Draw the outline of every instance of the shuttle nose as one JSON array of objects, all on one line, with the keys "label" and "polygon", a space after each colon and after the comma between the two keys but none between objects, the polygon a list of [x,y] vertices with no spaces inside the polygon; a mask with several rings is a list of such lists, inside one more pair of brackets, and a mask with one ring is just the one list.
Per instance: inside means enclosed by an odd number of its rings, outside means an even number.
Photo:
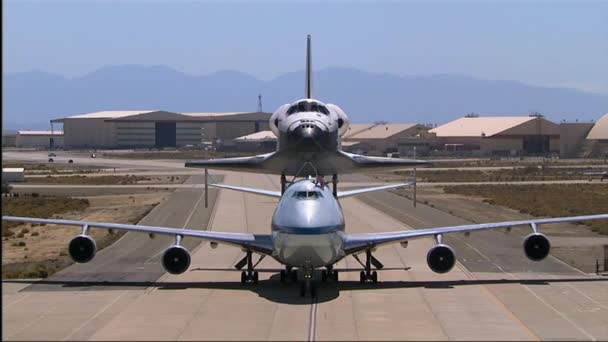
[{"label": "shuttle nose", "polygon": [[306,143],[324,143],[328,138],[328,133],[320,128],[316,125],[311,123],[303,123],[296,126],[289,134],[289,139],[295,142]]}]

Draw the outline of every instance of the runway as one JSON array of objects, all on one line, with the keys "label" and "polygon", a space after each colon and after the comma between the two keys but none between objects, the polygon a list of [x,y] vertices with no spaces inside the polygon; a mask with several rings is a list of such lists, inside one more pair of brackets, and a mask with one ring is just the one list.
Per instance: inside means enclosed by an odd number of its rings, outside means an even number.
[{"label": "runway", "polygon": [[[411,241],[405,250],[398,244],[380,248],[373,254],[389,268],[411,267],[410,271],[398,270],[379,272],[379,284],[360,285],[357,272],[342,273],[338,284],[327,283],[320,286],[318,299],[300,298],[296,285],[280,285],[277,273],[260,273],[260,284],[244,286],[239,283],[240,273],[209,270],[230,268],[244,255],[240,249],[224,246],[212,250],[207,243],[189,246],[194,254],[189,272],[176,276],[163,273],[157,257],[144,261],[144,275],[138,273],[142,256],[152,254],[170,243],[139,235],[137,244],[126,239],[136,239],[135,233],[129,233],[114,246],[99,254],[92,264],[66,269],[67,277],[53,277],[44,283],[30,286],[28,281],[3,282],[3,339],[16,340],[38,339],[53,340],[221,340],[230,339],[263,340],[377,340],[381,339],[534,340],[543,339],[608,340],[608,278],[588,276],[553,258],[536,264],[526,260],[521,249],[520,235],[489,232],[496,235],[473,234],[467,241],[456,235],[446,242],[453,245],[459,257],[459,264],[449,274],[437,275],[427,268],[425,258],[434,241],[427,239]],[[256,195],[222,190],[217,196],[214,207],[204,211],[198,201],[203,189],[178,189],[144,220],[147,224],[194,227],[213,230],[260,233],[268,233],[270,219],[277,201]],[[402,230],[436,225],[461,224],[463,220],[423,205],[413,209],[408,199],[382,192],[360,198],[348,198],[341,201],[349,232],[357,233]],[[226,172],[225,183],[278,190],[278,177]],[[338,268],[360,268],[352,257],[339,263]],[[260,264],[260,268],[278,268],[279,264],[267,258]]]}]

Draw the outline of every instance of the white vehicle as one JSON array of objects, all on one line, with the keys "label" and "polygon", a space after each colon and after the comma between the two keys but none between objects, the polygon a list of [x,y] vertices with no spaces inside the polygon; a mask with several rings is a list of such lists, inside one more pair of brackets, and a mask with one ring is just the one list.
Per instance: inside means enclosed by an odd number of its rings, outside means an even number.
[{"label": "white vehicle", "polygon": [[281,192],[214,184],[209,186],[281,198],[272,218],[269,234],[234,233],[122,224],[4,216],[3,220],[10,221],[81,226],[83,231],[69,242],[69,253],[73,260],[80,263],[85,263],[93,259],[97,249],[95,241],[88,235],[90,228],[100,228],[175,236],[175,243],[167,248],[162,257],[162,264],[166,271],[173,274],[181,274],[189,268],[191,259],[190,252],[180,244],[184,237],[194,237],[209,241],[213,249],[219,244],[231,245],[246,252],[245,257],[234,266],[239,269],[244,269],[241,274],[241,283],[258,283],[258,276],[252,254],[260,254],[260,259],[270,256],[286,267],[280,273],[281,282],[302,280],[300,293],[303,297],[307,292],[314,296],[316,292],[312,279],[314,269],[322,268],[322,280],[338,281],[338,271],[333,267],[337,262],[351,255],[358,259],[360,254],[366,255],[360,275],[360,281],[377,283],[377,272],[385,266],[371,254],[375,249],[393,243],[400,243],[405,247],[410,240],[431,236],[435,238],[437,244],[428,251],[426,259],[430,269],[438,273],[448,273],[456,263],[455,250],[442,242],[445,234],[524,226],[529,226],[533,232],[523,239],[523,251],[530,260],[540,261],[549,255],[550,243],[547,237],[538,231],[540,225],[553,223],[608,219],[608,214],[557,218],[548,218],[481,224],[379,233],[351,234],[347,233],[343,214],[338,199],[364,193],[411,185],[406,183],[338,192],[337,199],[322,178],[308,178],[291,184],[282,195]]},{"label": "white vehicle", "polygon": [[337,105],[323,102],[313,98],[311,47],[311,39],[310,34],[307,39],[305,92],[305,98],[280,106],[272,115],[269,122],[270,129],[278,137],[277,152],[249,157],[227,158],[204,160],[190,160],[185,163],[185,167],[192,167],[280,174],[283,191],[285,188],[286,176],[296,176],[301,177],[321,175],[325,176],[332,175],[335,189],[338,179],[338,174],[374,169],[392,169],[420,165],[426,165],[430,162],[420,160],[378,157],[371,157],[343,152],[341,146],[341,136],[347,132],[349,124],[349,119],[345,112]]}]

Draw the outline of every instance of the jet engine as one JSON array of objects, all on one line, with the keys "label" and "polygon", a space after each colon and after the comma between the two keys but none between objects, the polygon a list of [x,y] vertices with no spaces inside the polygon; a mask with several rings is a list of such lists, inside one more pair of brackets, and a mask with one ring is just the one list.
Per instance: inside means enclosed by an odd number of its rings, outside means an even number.
[{"label": "jet engine", "polygon": [[191,258],[190,254],[187,249],[179,245],[175,245],[168,248],[164,253],[162,259],[162,265],[166,271],[172,274],[180,274],[185,272],[189,267],[191,262]]},{"label": "jet engine", "polygon": [[540,261],[547,257],[550,251],[550,243],[548,238],[544,234],[538,233],[532,233],[525,238],[523,244],[523,248],[526,255],[528,259],[535,261]]},{"label": "jet engine", "polygon": [[70,241],[68,249],[70,257],[77,263],[86,263],[93,259],[96,253],[97,249],[96,243],[90,236],[84,235],[78,235]]},{"label": "jet engine", "polygon": [[437,273],[444,273],[448,272],[452,269],[455,264],[456,259],[455,254],[451,247],[443,244],[438,244],[431,248],[427,254],[427,264],[431,270]]}]

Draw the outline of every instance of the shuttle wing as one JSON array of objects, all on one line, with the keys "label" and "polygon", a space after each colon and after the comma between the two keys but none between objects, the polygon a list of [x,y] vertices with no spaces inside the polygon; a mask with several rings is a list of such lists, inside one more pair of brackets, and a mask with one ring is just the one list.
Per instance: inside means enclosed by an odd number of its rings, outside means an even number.
[{"label": "shuttle wing", "polygon": [[347,255],[361,251],[369,248],[391,243],[407,241],[413,239],[439,235],[450,233],[462,233],[489,229],[506,228],[529,225],[535,230],[540,225],[545,224],[565,222],[575,222],[591,220],[608,219],[608,214],[601,214],[599,215],[594,215],[554,218],[535,219],[481,224],[455,226],[413,230],[379,233],[355,234],[346,234],[344,250]]},{"label": "shuttle wing", "polygon": [[419,166],[426,166],[431,165],[431,162],[423,160],[411,159],[366,156],[344,152],[345,151],[338,151],[339,157],[347,160],[350,164],[349,172],[366,169],[392,169]]},{"label": "shuttle wing", "polygon": [[185,164],[186,167],[215,169],[224,170],[237,171],[262,172],[269,169],[269,163],[275,156],[276,152],[271,153],[245,157],[225,158],[201,160],[188,160]]},{"label": "shuttle wing", "polygon": [[304,177],[310,175],[328,175],[349,173],[372,169],[376,170],[381,169],[387,170],[419,166],[426,166],[432,164],[428,161],[413,159],[409,159],[365,156],[339,151],[330,151],[320,152],[312,157],[306,153],[291,151],[278,151],[271,153],[247,157],[225,158],[202,160],[190,160],[185,163],[185,167],[203,168],[234,171],[281,174]]},{"label": "shuttle wing", "polygon": [[92,222],[71,220],[55,219],[47,219],[23,217],[3,216],[2,220],[7,221],[11,221],[62,225],[119,230],[175,236],[190,237],[198,238],[212,242],[246,248],[261,254],[272,255],[273,247],[271,237],[267,234],[257,234],[205,231],[177,228],[173,228],[150,226],[109,223]]}]

